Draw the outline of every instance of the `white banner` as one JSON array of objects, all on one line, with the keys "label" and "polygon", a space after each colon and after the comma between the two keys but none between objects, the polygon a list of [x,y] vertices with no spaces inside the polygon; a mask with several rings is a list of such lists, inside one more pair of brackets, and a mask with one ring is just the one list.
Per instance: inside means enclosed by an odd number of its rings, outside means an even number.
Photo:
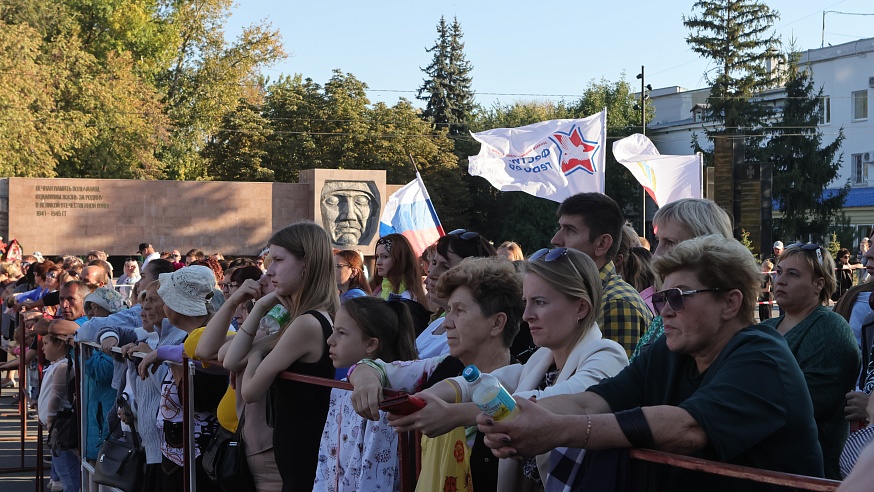
[{"label": "white banner", "polygon": [[517,128],[500,128],[472,134],[482,145],[478,155],[469,157],[469,174],[484,177],[496,188],[502,191],[523,191],[532,195],[560,202],[572,195],[583,192],[604,192],[604,173],[606,130],[606,108],[601,112],[583,119],[550,120]]},{"label": "white banner", "polygon": [[613,143],[613,154],[616,160],[630,170],[657,205],[661,206],[681,198],[702,198],[702,165],[699,155],[661,155],[652,142],[643,134],[635,134]]}]

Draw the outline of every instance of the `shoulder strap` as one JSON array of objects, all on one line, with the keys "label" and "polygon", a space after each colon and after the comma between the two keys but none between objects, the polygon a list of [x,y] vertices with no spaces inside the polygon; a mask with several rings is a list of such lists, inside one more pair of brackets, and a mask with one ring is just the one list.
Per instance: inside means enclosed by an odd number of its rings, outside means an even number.
[{"label": "shoulder strap", "polygon": [[319,322],[323,330],[323,333],[326,334],[326,338],[333,332],[332,323],[320,312],[316,310],[311,310],[302,314],[309,314],[315,317]]}]

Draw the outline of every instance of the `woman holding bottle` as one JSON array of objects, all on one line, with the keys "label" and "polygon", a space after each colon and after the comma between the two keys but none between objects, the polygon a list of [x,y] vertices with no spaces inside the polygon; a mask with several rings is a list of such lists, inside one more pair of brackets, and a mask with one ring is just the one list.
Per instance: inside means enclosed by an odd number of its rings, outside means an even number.
[{"label": "woman holding bottle", "polygon": [[[287,371],[328,378],[335,376],[326,341],[332,332],[332,321],[339,305],[330,240],[324,229],[311,222],[298,222],[276,232],[269,241],[269,265],[266,274],[275,290],[259,298],[225,352],[219,354],[225,368],[232,371],[244,371],[241,387],[242,399],[248,403],[255,402],[268,394],[268,424],[272,425],[275,457],[283,482],[283,491],[311,490],[315,476],[317,455],[321,433],[329,406],[330,388],[289,381],[276,377],[280,372]],[[277,305],[281,305],[289,317],[277,316],[281,322],[278,331],[254,341],[262,319]]]}]

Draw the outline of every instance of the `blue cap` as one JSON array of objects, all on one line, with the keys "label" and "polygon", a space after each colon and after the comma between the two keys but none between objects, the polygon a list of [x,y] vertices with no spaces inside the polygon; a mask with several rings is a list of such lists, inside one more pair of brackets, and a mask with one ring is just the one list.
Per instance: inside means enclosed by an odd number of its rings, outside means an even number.
[{"label": "blue cap", "polygon": [[481,373],[479,369],[474,365],[469,365],[463,370],[462,375],[466,381],[471,383],[475,381],[480,377]]}]

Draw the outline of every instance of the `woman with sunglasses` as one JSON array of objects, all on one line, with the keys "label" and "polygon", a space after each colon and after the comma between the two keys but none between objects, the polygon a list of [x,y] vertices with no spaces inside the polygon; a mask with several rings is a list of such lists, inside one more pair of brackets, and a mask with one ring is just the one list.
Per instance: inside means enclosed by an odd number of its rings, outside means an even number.
[{"label": "woman with sunglasses", "polygon": [[[604,339],[596,322],[601,308],[601,285],[598,269],[592,258],[574,249],[556,248],[551,250],[543,249],[533,254],[523,266],[523,301],[525,305],[523,320],[528,323],[534,342],[539,348],[525,364],[515,364],[491,371],[511,393],[522,398],[542,398],[555,395],[583,392],[590,386],[619,373],[628,363],[625,349],[615,341]],[[440,433],[451,422],[456,425],[472,425],[478,412],[472,403],[453,405],[457,397],[463,402],[471,402],[471,385],[462,377],[456,377],[423,392],[436,398],[419,395],[428,401],[426,408],[411,415],[391,419],[391,424],[399,431],[420,430],[431,436]],[[501,460],[499,466],[498,491],[526,490],[533,485],[546,482],[548,467],[548,452],[537,459],[532,458],[521,464],[512,460]],[[533,483],[517,480],[520,472]]]},{"label": "woman with sunglasses", "polygon": [[774,293],[775,300],[786,313],[782,316],[766,320],[762,323],[773,327],[784,337],[803,372],[812,401],[827,478],[840,480],[839,458],[849,432],[849,424],[844,418],[845,395],[854,388],[860,365],[860,353],[852,331],[846,320],[826,306],[836,287],[835,265],[829,251],[815,244],[796,244],[786,248],[777,260]]},{"label": "woman with sunglasses", "polygon": [[[517,396],[518,414],[513,420],[496,422],[482,414],[477,417],[480,430],[486,433],[486,443],[500,457],[533,456],[561,446],[598,450],[640,447],[791,473],[822,476],[823,468],[812,408],[803,375],[786,344],[772,328],[755,324],[754,315],[761,271],[749,251],[737,241],[712,234],[682,242],[654,262],[656,273],[663,278],[663,289],[653,296],[654,308],[663,316],[665,334],[617,375],[604,380],[584,392],[539,399],[536,404]],[[628,477],[646,477],[651,490],[769,490],[772,486],[631,461]],[[589,484],[590,479],[608,480],[603,467],[594,464],[570,481],[574,491]],[[617,452],[586,452],[588,465]]]},{"label": "woman with sunglasses", "polygon": [[[660,207],[654,216],[653,223],[658,243],[653,255],[654,259],[667,254],[678,244],[686,240],[715,233],[729,240],[733,238],[731,218],[721,207],[711,200],[690,198],[677,200]],[[640,339],[630,359],[632,361],[644,350],[664,334],[663,319],[656,314],[645,333]],[[659,288],[657,279],[656,285],[641,291],[641,296],[652,309],[651,295]]]},{"label": "woman with sunglasses", "polygon": [[417,335],[416,345],[420,360],[449,353],[449,347],[443,322],[447,305],[447,300],[438,296],[436,286],[441,275],[461,263],[463,259],[471,257],[485,257],[496,256],[496,250],[487,240],[476,232],[460,229],[452,231],[435,242],[435,249],[430,258],[430,264],[425,282],[430,304],[437,307],[439,316]]}]

